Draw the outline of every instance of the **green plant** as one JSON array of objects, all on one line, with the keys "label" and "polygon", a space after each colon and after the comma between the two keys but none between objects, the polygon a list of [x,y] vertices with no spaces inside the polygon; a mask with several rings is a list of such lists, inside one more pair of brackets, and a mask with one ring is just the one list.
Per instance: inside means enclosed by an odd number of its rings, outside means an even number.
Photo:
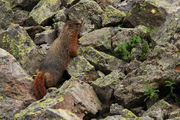
[{"label": "green plant", "polygon": [[145,89],[144,95],[148,96],[144,99],[144,101],[157,99],[159,96],[158,94],[159,90],[154,88],[151,86],[150,86],[146,88]]},{"label": "green plant", "polygon": [[148,42],[140,37],[141,36],[136,35],[132,37],[129,41],[120,43],[114,50],[114,51],[116,55],[117,56],[124,60],[129,60],[131,57],[131,53],[132,49],[138,45],[140,42],[142,45],[142,49],[141,47],[142,53],[140,56],[140,60],[141,58],[142,60],[146,57],[149,47]]},{"label": "green plant", "polygon": [[134,35],[136,36],[134,36],[127,42],[127,46],[131,49],[137,45],[139,43],[143,41],[140,36]]},{"label": "green plant", "polygon": [[147,34],[152,35],[154,32],[155,34],[156,29],[155,31],[155,28],[147,28],[147,32],[146,30]]},{"label": "green plant", "polygon": [[118,55],[119,57],[120,55],[123,60],[128,60],[130,57],[130,53],[127,49],[127,44],[125,43],[120,43],[114,50]]},{"label": "green plant", "polygon": [[167,96],[168,98],[172,97],[172,98],[176,99],[177,96],[176,95],[174,92],[174,87],[176,83],[173,81],[165,81],[165,86],[169,88],[169,92]]}]

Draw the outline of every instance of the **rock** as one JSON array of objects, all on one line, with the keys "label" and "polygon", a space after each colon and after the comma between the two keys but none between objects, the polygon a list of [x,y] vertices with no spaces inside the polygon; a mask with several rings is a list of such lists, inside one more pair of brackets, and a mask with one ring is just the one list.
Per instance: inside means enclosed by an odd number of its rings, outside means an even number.
[{"label": "rock", "polygon": [[18,7],[22,8],[27,11],[33,10],[31,9],[41,0],[27,0],[29,1],[25,0],[9,0],[8,2],[10,3],[12,8]]},{"label": "rock", "polygon": [[107,27],[108,28],[104,28],[96,30],[95,30],[92,32],[86,34],[79,39],[79,43],[84,46],[88,46],[90,45],[96,48],[98,48],[102,50],[102,51],[105,50],[110,50],[112,49],[111,46],[112,48],[111,43],[111,38],[113,33],[112,32],[113,28]]},{"label": "rock", "polygon": [[106,54],[106,53],[95,50],[93,47],[87,47],[85,48],[80,48],[80,52],[91,64],[95,66],[95,68],[99,70],[104,72],[105,73],[109,73],[111,71],[119,69],[123,66],[124,62],[119,59],[118,59],[113,56]]},{"label": "rock", "polygon": [[104,8],[109,5],[111,5],[115,7],[116,6],[121,3],[121,0],[96,0],[99,5],[103,8]]},{"label": "rock", "polygon": [[120,115],[115,115],[113,116],[109,116],[103,119],[99,119],[102,120],[155,120],[155,119],[148,117],[149,116],[143,117],[131,118],[123,117]]},{"label": "rock", "polygon": [[65,14],[65,9],[62,9],[58,11],[57,12],[55,15],[53,20],[55,21],[53,22],[57,22],[61,21],[62,22],[63,21],[64,23],[67,19],[66,12]]},{"label": "rock", "polygon": [[82,29],[82,33],[83,35],[88,32],[93,30],[94,29],[99,26],[101,26],[101,16],[103,12],[103,10],[101,8],[95,1],[91,0],[79,0],[81,1],[71,7],[67,10],[67,14],[71,20],[76,19],[78,19],[83,20],[84,24]]},{"label": "rock", "polygon": [[69,7],[78,2],[77,0],[62,0],[62,2],[63,6],[68,7]]},{"label": "rock", "polygon": [[52,1],[44,0],[46,1],[42,0],[32,9],[32,10],[29,15],[31,17],[32,17],[37,24],[46,25],[51,17],[60,9],[61,1],[59,0],[50,0]]},{"label": "rock", "polygon": [[28,34],[31,38],[32,39],[34,40],[35,36],[37,33],[41,33],[41,32],[45,31],[46,28],[38,25],[39,26],[35,26],[25,27],[24,28],[27,32]]},{"label": "rock", "polygon": [[6,120],[11,120],[13,119],[13,115],[18,112],[22,109],[26,107],[35,100],[35,99],[32,94],[32,78],[22,69],[20,65],[12,55],[6,51],[2,49],[0,49],[0,118]]},{"label": "rock", "polygon": [[105,10],[105,11],[102,15],[102,25],[104,26],[109,24],[113,24],[117,23],[122,22],[123,19],[126,15],[127,14],[123,11],[121,11],[117,9],[110,5],[106,7]]},{"label": "rock", "polygon": [[7,29],[9,25],[10,25],[13,20],[14,14],[10,6],[7,2],[1,1],[0,2],[0,12],[1,10],[0,16],[1,20],[0,18],[0,31],[1,33],[2,29]]},{"label": "rock", "polygon": [[177,120],[179,116],[180,118],[180,108],[179,108],[175,110],[170,113],[169,118],[174,119],[176,119],[177,117]]},{"label": "rock", "polygon": [[147,34],[146,27],[142,26],[139,26],[135,28],[117,28],[116,34],[112,37],[112,44],[113,48],[117,47],[120,43],[124,42],[128,42],[132,37],[136,36],[143,37],[147,36]]},{"label": "rock", "polygon": [[130,120],[130,119],[122,117],[121,115],[115,115],[113,116],[108,116],[105,118],[100,120]]},{"label": "rock", "polygon": [[[49,109],[51,108],[47,109],[47,111],[43,114],[41,115],[41,119],[57,119],[72,120],[82,120],[78,117],[76,117],[78,116],[73,113],[67,110],[61,109]],[[39,118],[35,119],[38,120],[38,119]]]},{"label": "rock", "polygon": [[94,66],[92,66],[83,56],[80,56],[73,58],[69,65],[68,66],[67,71],[70,75],[71,77],[80,78],[86,81],[87,82],[92,81],[98,78],[99,77],[97,72],[95,70]]},{"label": "rock", "polygon": [[114,105],[113,103],[110,107],[110,114],[113,114],[120,115],[120,111],[123,111],[121,110],[125,108],[124,107],[120,105],[119,106],[116,102]]},{"label": "rock", "polygon": [[[179,75],[178,71],[174,71],[172,68],[164,69],[163,71],[163,66],[157,64],[157,60],[156,59],[151,61],[147,60],[140,64],[137,64],[136,68],[131,72],[127,74],[127,75],[123,80],[116,84],[115,90],[114,91],[114,95],[118,101],[125,105],[126,106],[130,106],[134,104],[142,104],[146,96],[144,95],[145,91],[145,88],[149,88],[147,87],[151,85],[153,90],[157,90],[160,86],[164,85],[167,80],[176,82],[177,84],[180,79],[178,77]],[[131,67],[130,65],[129,67]]]},{"label": "rock", "polygon": [[50,44],[54,41],[56,37],[56,33],[54,29],[48,28],[46,30],[40,33],[38,33],[36,34],[34,39],[34,43],[38,45],[41,44],[45,43]]},{"label": "rock", "polygon": [[56,32],[57,30],[58,35],[60,35],[62,33],[64,25],[65,25],[65,22],[64,22],[58,21],[60,22],[57,22],[53,24],[53,28],[54,28]]},{"label": "rock", "polygon": [[179,52],[175,52],[173,51],[178,51],[178,49],[176,48],[177,47],[169,43],[165,42],[162,43],[159,43],[159,45],[155,46],[154,50],[149,54],[151,57],[155,57],[158,58],[157,63],[162,66],[162,68],[163,70],[174,69],[176,65],[180,60],[180,54]]},{"label": "rock", "polygon": [[[152,1],[154,2],[150,2],[153,0],[145,0],[133,1],[137,4],[134,4],[133,3],[132,0],[130,0],[129,3],[129,4],[133,4],[130,8],[131,9],[127,11],[131,11],[130,12],[126,19],[134,26],[142,25],[153,28],[154,27],[158,27],[160,26],[165,22],[167,14],[166,10],[162,8],[157,5],[156,6],[156,1],[158,2],[158,0]],[[128,4],[127,5],[128,7]]]},{"label": "rock", "polygon": [[159,101],[149,108],[143,115],[144,116],[149,116],[156,119],[157,120],[164,120],[167,115],[167,114],[171,108],[171,105],[165,101],[163,100],[161,100]]},{"label": "rock", "polygon": [[66,111],[68,110],[82,119],[87,113],[95,114],[99,111],[97,110],[101,110],[101,104],[96,95],[92,87],[88,85],[89,84],[77,80],[73,78],[70,80],[65,82],[61,88],[57,90],[51,92],[51,93],[46,95],[42,100],[35,102],[29,106],[25,109],[21,111],[17,114],[15,116],[16,119],[42,119],[41,115],[42,115],[50,109],[54,109],[58,110],[59,109],[63,109]]},{"label": "rock", "polygon": [[14,8],[16,9],[13,9],[14,15],[14,23],[22,25],[25,23],[23,22],[27,20],[29,16],[28,17],[29,13],[29,12],[18,8]]},{"label": "rock", "polygon": [[173,36],[179,34],[179,31],[178,33],[180,26],[180,20],[178,14],[177,16],[175,15],[170,15],[166,17],[168,18],[167,19],[165,23],[158,29],[156,31],[152,36],[152,40],[153,38],[157,43],[158,44],[162,44],[160,43],[166,42],[175,43],[179,41],[179,37]]},{"label": "rock", "polygon": [[26,71],[32,75],[36,73],[34,72],[38,69],[41,62],[44,56],[44,53],[36,48],[35,44],[33,42],[25,30],[21,27],[17,25],[15,25],[11,27],[7,29],[7,30],[0,33],[0,47],[6,50],[12,54],[22,66]]},{"label": "rock", "polygon": [[113,92],[113,85],[119,81],[124,77],[124,74],[118,70],[114,71],[107,75],[103,77],[99,78],[96,80],[92,82],[92,86],[93,86],[97,94],[101,101],[106,102],[108,102],[112,96]]},{"label": "rock", "polygon": [[134,113],[127,109],[122,109],[122,111],[120,111],[120,115],[121,115],[126,118],[134,118],[134,119],[138,117],[134,114]]}]

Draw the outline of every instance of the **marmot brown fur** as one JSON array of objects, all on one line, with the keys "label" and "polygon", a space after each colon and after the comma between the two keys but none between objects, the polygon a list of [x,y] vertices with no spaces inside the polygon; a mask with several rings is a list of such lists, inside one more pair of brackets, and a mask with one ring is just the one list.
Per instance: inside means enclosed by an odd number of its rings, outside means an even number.
[{"label": "marmot brown fur", "polygon": [[78,20],[73,20],[75,21],[68,21],[66,22],[62,32],[58,38],[54,41],[49,49],[45,58],[43,62],[40,67],[39,71],[36,77],[35,76],[33,87],[35,96],[37,99],[41,99],[47,92],[47,88],[54,86],[55,86],[62,76],[66,68],[70,61],[71,57],[77,56],[77,47],[78,35],[80,31],[82,23],[82,22]]}]

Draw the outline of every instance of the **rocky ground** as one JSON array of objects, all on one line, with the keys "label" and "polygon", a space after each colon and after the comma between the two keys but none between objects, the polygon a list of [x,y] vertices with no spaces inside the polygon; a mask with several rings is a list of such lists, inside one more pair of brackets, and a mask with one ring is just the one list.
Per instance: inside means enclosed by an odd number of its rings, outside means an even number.
[{"label": "rocky ground", "polygon": [[[180,120],[180,24],[180,1],[176,0],[7,0],[0,0],[0,82],[0,119],[5,120],[62,120],[156,120]],[[62,78],[64,82],[59,83],[56,87],[50,88],[48,93],[43,99],[36,101],[33,94],[32,87],[33,79],[49,47],[55,38],[59,35],[66,20],[72,20],[77,19],[83,20],[84,24],[79,37],[79,50],[80,56],[73,58]]]}]

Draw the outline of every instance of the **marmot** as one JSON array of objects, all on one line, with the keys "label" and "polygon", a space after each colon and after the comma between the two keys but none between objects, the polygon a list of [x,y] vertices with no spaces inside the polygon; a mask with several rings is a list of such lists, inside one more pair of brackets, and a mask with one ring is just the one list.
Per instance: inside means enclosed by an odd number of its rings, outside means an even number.
[{"label": "marmot", "polygon": [[47,88],[54,86],[55,86],[62,76],[64,71],[69,63],[71,58],[78,55],[77,50],[78,35],[80,31],[82,25],[82,21],[78,20],[70,20],[72,21],[67,21],[64,26],[63,30],[59,37],[54,41],[49,49],[45,58],[41,65],[38,73],[34,80],[33,87],[35,96],[37,99],[41,99],[47,92]]}]

